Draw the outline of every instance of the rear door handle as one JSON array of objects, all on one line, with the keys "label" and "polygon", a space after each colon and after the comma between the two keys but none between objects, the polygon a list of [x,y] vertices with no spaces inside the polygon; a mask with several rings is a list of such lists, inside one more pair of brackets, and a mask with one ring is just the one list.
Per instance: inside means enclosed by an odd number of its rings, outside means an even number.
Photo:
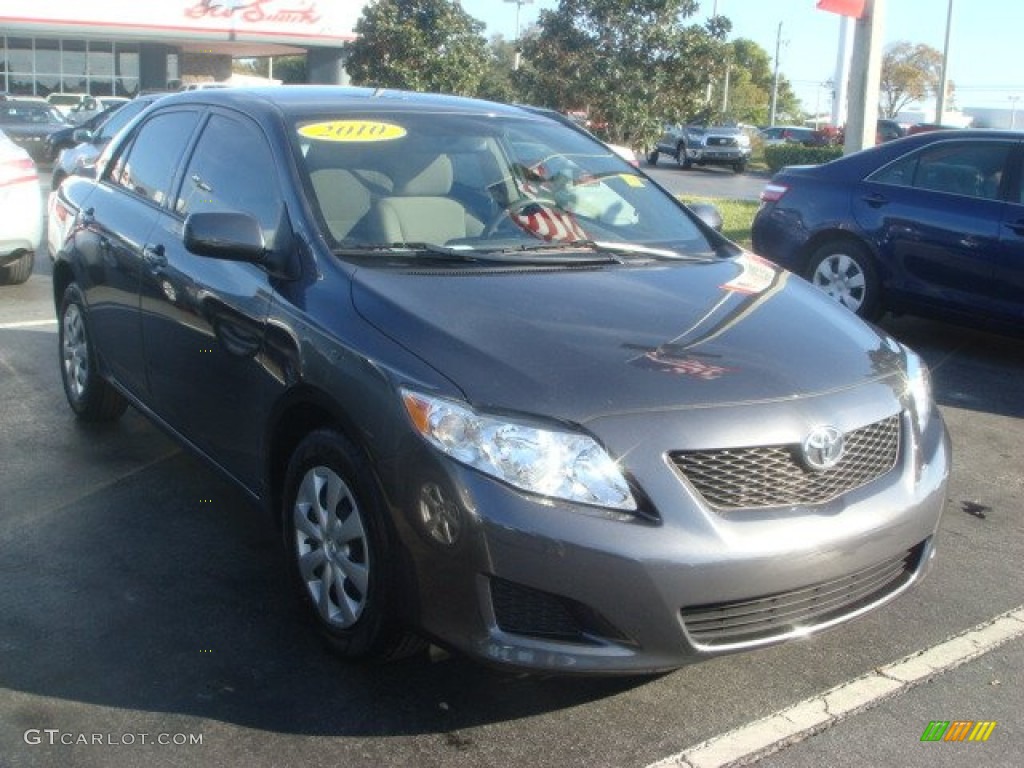
[{"label": "rear door handle", "polygon": [[156,244],[154,245],[148,245],[143,248],[143,259],[152,269],[161,268],[167,265],[167,260],[163,244]]}]

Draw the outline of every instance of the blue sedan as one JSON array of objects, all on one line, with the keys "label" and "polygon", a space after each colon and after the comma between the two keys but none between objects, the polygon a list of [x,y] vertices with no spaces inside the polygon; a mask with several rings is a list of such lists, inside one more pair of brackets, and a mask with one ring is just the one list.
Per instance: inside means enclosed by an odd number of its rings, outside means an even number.
[{"label": "blue sedan", "polygon": [[754,251],[802,275],[858,315],[873,321],[886,311],[928,315],[954,321],[985,324],[1003,330],[1018,331],[1024,318],[1024,180],[1022,174],[1024,135],[1018,131],[962,130],[919,134],[859,152],[820,166],[788,167],[774,176],[761,195],[762,204],[753,222],[752,238]]}]

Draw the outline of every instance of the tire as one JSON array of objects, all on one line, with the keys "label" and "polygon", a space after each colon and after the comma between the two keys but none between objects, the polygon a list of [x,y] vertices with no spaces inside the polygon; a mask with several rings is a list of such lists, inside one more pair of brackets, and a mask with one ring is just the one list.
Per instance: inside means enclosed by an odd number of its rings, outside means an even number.
[{"label": "tire", "polygon": [[685,145],[680,144],[677,148],[677,152],[676,157],[678,165],[684,170],[689,170],[691,167],[691,160],[687,157]]},{"label": "tire", "polygon": [[108,382],[100,376],[97,369],[95,351],[92,344],[84,302],[77,286],[72,283],[66,289],[62,299],[58,321],[58,334],[61,377],[69,404],[80,420],[94,422],[103,422],[117,420],[127,408],[127,400]]},{"label": "tire", "polygon": [[365,458],[344,436],[332,430],[322,429],[310,433],[294,451],[288,465],[283,493],[282,528],[290,576],[308,615],[330,648],[345,658],[384,661],[408,656],[426,647],[424,641],[401,626],[393,614],[399,589],[390,528],[385,518],[385,507]]},{"label": "tire", "polygon": [[742,174],[746,169],[746,162],[742,161],[733,164],[733,170],[735,174]]},{"label": "tire", "polygon": [[811,255],[804,276],[813,284],[835,300],[868,321],[876,321],[881,315],[881,290],[875,267],[866,248],[853,240],[844,238],[829,241],[818,247]]},{"label": "tire", "polygon": [[659,156],[658,150],[653,150],[647,155],[647,160],[648,164],[652,166],[656,166],[658,162]]},{"label": "tire", "polygon": [[26,251],[15,261],[0,269],[0,285],[16,285],[25,283],[31,275],[33,270],[35,257],[33,251]]}]

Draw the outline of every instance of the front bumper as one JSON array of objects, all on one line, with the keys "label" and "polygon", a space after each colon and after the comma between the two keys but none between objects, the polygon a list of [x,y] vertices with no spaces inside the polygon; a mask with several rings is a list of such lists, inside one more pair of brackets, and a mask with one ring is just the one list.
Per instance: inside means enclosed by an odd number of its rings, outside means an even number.
[{"label": "front bumper", "polygon": [[[597,431],[616,455],[628,455],[634,479],[659,519],[616,519],[597,510],[539,500],[509,488],[478,473],[437,457],[405,463],[407,488],[436,483],[462,521],[460,539],[451,546],[432,541],[416,518],[414,495],[401,506],[418,589],[418,623],[439,642],[487,661],[526,669],[601,674],[658,672],[719,655],[806,636],[861,615],[905,592],[926,573],[934,554],[934,540],[944,503],[950,456],[949,438],[937,412],[924,434],[915,434],[911,416],[901,415],[904,437],[897,466],[878,480],[823,504],[721,512],[711,509],[667,461],[656,418],[646,434],[630,419],[605,419]],[[750,424],[761,424],[771,406],[745,406]],[[706,434],[699,422],[707,413],[694,415],[692,434]],[[750,631],[743,627],[745,613],[762,624]],[[775,616],[778,604],[791,612],[779,620]]]},{"label": "front bumper", "polygon": [[701,163],[716,163],[729,164],[749,161],[750,152],[736,148],[720,147],[693,147],[686,150],[687,157],[694,162]]}]

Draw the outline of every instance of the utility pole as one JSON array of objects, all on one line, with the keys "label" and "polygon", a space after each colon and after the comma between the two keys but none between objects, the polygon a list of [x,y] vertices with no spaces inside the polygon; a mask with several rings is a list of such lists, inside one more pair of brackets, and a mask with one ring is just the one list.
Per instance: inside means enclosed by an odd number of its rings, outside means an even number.
[{"label": "utility pole", "polygon": [[516,7],[515,38],[515,44],[514,69],[517,70],[520,68],[521,60],[521,43],[520,16],[521,6],[528,4],[532,4],[533,0],[503,0],[508,3],[514,3]]},{"label": "utility pole", "polygon": [[772,90],[770,106],[769,125],[774,127],[776,120],[776,116],[779,78],[780,60],[779,62],[782,37],[782,29],[783,23],[781,20],[778,25],[775,53],[774,69]]},{"label": "utility pole", "polygon": [[948,85],[948,60],[953,10],[953,0],[948,0],[948,6],[944,45],[941,68],[940,82],[936,102],[936,114],[935,121],[938,125],[944,123],[944,117],[946,109],[946,96]]},{"label": "utility pole", "polygon": [[866,0],[863,14],[855,22],[854,45],[850,73],[849,102],[849,113],[845,135],[844,152],[848,154],[875,145],[876,139],[883,36],[883,26],[886,0]]}]

